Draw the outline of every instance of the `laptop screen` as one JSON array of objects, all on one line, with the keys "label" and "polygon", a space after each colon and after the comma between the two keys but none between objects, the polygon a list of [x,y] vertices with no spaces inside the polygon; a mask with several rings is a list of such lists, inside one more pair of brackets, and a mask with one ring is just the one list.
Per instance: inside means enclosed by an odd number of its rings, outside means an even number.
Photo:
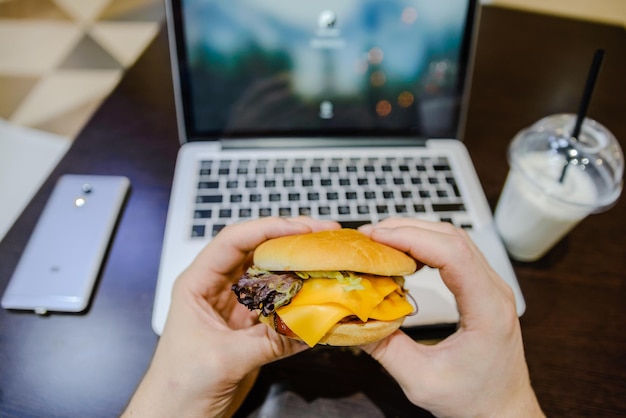
[{"label": "laptop screen", "polygon": [[469,41],[475,5],[473,0],[316,0],[173,0],[172,15],[175,25],[179,91],[187,140],[200,140],[218,137],[347,135],[407,135],[421,137],[456,137],[468,57]]}]

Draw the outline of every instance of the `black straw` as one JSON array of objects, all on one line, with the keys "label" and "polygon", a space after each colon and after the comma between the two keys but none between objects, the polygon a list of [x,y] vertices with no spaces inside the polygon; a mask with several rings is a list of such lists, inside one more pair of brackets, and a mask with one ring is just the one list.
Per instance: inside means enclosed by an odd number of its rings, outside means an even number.
[{"label": "black straw", "polygon": [[[580,134],[583,123],[587,113],[587,111],[602,62],[604,55],[604,49],[597,49],[595,52],[591,66],[588,75],[582,98],[577,115],[576,121],[571,136],[574,140],[577,140]],[[569,156],[562,170],[559,180],[559,184],[563,182],[567,168],[569,165]]]}]

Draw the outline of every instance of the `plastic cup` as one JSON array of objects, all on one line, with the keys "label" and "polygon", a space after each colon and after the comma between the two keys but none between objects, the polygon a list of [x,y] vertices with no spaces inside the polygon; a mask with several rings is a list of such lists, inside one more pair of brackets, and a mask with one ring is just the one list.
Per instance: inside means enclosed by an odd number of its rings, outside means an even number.
[{"label": "plastic cup", "polygon": [[539,259],[589,214],[607,210],[613,205],[621,194],[624,159],[620,145],[610,131],[596,121],[586,118],[577,139],[571,137],[576,117],[572,114],[557,114],[542,119],[530,127],[519,132],[512,141],[508,150],[509,172],[495,211],[495,222],[501,237],[511,257],[521,261],[533,261]]}]

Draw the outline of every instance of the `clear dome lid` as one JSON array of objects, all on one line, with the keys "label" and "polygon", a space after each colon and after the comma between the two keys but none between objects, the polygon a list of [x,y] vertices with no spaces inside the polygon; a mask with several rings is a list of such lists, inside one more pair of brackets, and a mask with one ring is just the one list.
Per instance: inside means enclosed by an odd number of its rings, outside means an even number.
[{"label": "clear dome lid", "polygon": [[618,141],[608,129],[594,120],[585,117],[578,139],[571,136],[576,120],[575,114],[557,114],[543,118],[528,128],[519,132],[510,145],[508,155],[509,163],[518,170],[538,189],[565,203],[586,207],[591,212],[605,210],[615,203],[622,190],[624,163],[624,156]]}]

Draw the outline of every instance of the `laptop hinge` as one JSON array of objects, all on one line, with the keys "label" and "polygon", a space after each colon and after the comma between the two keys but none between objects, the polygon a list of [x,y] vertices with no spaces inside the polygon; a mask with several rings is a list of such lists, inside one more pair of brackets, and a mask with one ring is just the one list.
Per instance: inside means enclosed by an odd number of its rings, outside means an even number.
[{"label": "laptop hinge", "polygon": [[360,137],[340,138],[342,137],[328,137],[322,138],[318,137],[302,138],[275,137],[277,138],[258,138],[253,139],[247,138],[227,138],[221,140],[223,149],[249,149],[260,148],[264,149],[271,148],[281,149],[288,148],[321,148],[360,147],[419,146],[425,146],[427,139],[412,137],[378,137],[374,138]]}]

